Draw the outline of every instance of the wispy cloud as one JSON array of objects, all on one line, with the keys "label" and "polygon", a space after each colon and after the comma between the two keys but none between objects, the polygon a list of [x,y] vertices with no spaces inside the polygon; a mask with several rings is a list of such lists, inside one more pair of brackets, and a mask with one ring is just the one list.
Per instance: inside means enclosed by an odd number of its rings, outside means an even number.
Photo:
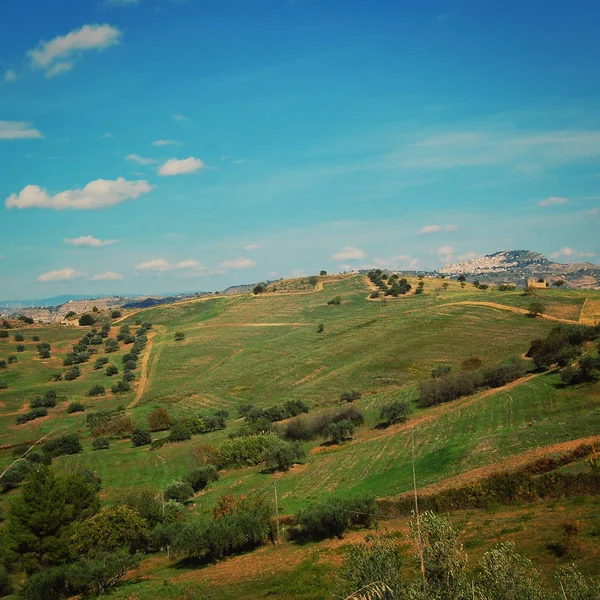
[{"label": "wispy cloud", "polygon": [[249,251],[253,251],[259,248],[259,246],[257,243],[254,243],[244,246],[244,250]]},{"label": "wispy cloud", "polygon": [[538,207],[547,207],[555,205],[563,205],[569,202],[565,197],[549,197],[538,202]]},{"label": "wispy cloud", "polygon": [[185,159],[171,159],[165,162],[159,169],[158,174],[162,176],[171,176],[183,174],[190,174],[204,168],[204,163],[200,159],[193,157],[189,157]]},{"label": "wispy cloud", "polygon": [[160,139],[153,142],[153,145],[158,147],[174,145],[181,145],[181,142],[176,140],[170,139]]},{"label": "wispy cloud", "polygon": [[92,281],[119,281],[124,279],[124,276],[122,274],[110,271],[108,271],[100,274],[94,275],[89,279]]},{"label": "wispy cloud", "polygon": [[66,281],[87,277],[87,273],[82,271],[78,271],[72,268],[63,268],[63,269],[52,271],[42,274],[36,279],[41,282]]},{"label": "wispy cloud", "polygon": [[13,194],[4,202],[7,208],[17,208],[21,209],[37,207],[59,210],[70,209],[83,210],[100,209],[115,205],[128,200],[135,199],[151,191],[154,187],[144,180],[134,181],[128,181],[122,177],[115,180],[107,180],[99,179],[91,182],[82,189],[67,190],[53,195],[48,194],[45,190],[36,185],[28,185],[18,194]]},{"label": "wispy cloud", "polygon": [[84,52],[92,50],[102,50],[120,43],[122,32],[117,28],[107,24],[101,25],[86,25],[63,36],[58,36],[51,40],[40,42],[36,48],[28,52],[32,66],[37,69],[44,69],[47,78],[67,71],[73,67],[74,61],[80,57]]},{"label": "wispy cloud", "polygon": [[373,258],[373,266],[383,269],[394,270],[416,270],[419,265],[419,259],[413,257],[409,255],[399,255],[386,258]]},{"label": "wispy cloud", "polygon": [[9,83],[15,81],[17,78],[17,72],[12,69],[8,69],[4,74],[3,78],[5,82]]},{"label": "wispy cloud", "polygon": [[189,117],[186,116],[181,114],[174,114],[170,116],[174,121],[179,122],[189,121]]},{"label": "wispy cloud", "polygon": [[336,253],[332,256],[333,260],[340,261],[352,260],[356,260],[364,258],[366,254],[363,250],[350,246],[345,246],[341,251]]},{"label": "wispy cloud", "polygon": [[158,161],[154,159],[150,158],[143,157],[137,154],[130,154],[125,157],[127,161],[142,165],[147,165],[156,164]]},{"label": "wispy cloud", "polygon": [[134,268],[138,271],[146,271],[156,273],[165,273],[170,271],[183,270],[206,270],[198,261],[189,259],[176,262],[170,262],[164,259],[158,259],[154,259],[140,263]]},{"label": "wispy cloud", "polygon": [[229,259],[225,260],[220,263],[220,269],[226,269],[239,270],[251,268],[257,266],[257,263],[247,258],[239,258]]},{"label": "wispy cloud", "polygon": [[458,229],[457,225],[450,224],[445,226],[437,225],[429,225],[425,226],[419,230],[419,235],[424,235],[436,233],[444,231],[447,232],[452,232]]},{"label": "wispy cloud", "polygon": [[82,236],[75,238],[64,238],[64,243],[70,245],[81,247],[100,247],[114,244],[119,241],[114,239],[105,240],[101,240],[90,235],[87,236]]},{"label": "wispy cloud", "polygon": [[569,258],[578,257],[582,258],[587,257],[592,257],[596,254],[592,252],[581,252],[573,248],[569,247],[564,247],[557,251],[550,254],[550,258],[558,259],[562,257]]},{"label": "wispy cloud", "polygon": [[44,137],[38,129],[32,128],[28,122],[16,121],[0,121],[0,140],[29,139],[38,139]]}]

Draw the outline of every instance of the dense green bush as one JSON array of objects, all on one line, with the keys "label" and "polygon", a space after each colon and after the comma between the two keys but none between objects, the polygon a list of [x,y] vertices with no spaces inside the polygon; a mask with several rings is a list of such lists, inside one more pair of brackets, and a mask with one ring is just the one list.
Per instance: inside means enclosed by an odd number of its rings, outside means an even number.
[{"label": "dense green bush", "polygon": [[214,465],[206,465],[204,466],[196,467],[184,478],[184,482],[189,484],[192,488],[194,492],[198,492],[207,487],[208,484],[219,480],[219,475],[217,469]]},{"label": "dense green bush", "polygon": [[531,344],[527,356],[533,359],[537,368],[548,368],[556,364],[561,367],[565,367],[581,353],[580,347],[584,342],[596,340],[600,335],[600,326],[566,325],[560,325],[553,328],[545,338],[534,340]]},{"label": "dense green bush", "polygon": [[176,481],[169,484],[164,491],[164,496],[165,500],[172,500],[183,503],[187,502],[194,494],[194,490],[191,484],[186,481]]},{"label": "dense green bush", "polygon": [[224,442],[220,449],[221,454],[226,464],[242,466],[255,465],[260,464],[264,459],[265,453],[269,452],[282,444],[282,440],[277,435],[269,432],[251,436],[233,438]]},{"label": "dense green bush", "polygon": [[6,369],[7,367],[7,361],[4,359],[0,359],[0,369]]},{"label": "dense green bush", "polygon": [[342,301],[342,300],[341,296],[338,295],[328,301],[327,304],[330,305],[341,305]]},{"label": "dense green bush", "polygon": [[352,526],[371,527],[377,518],[377,506],[374,498],[370,496],[362,496],[353,498],[329,497],[322,503],[316,503],[298,513],[296,520],[300,526],[302,535],[318,540],[327,538],[340,537]]},{"label": "dense green bush", "polygon": [[119,381],[118,383],[114,384],[111,388],[112,393],[115,394],[126,393],[130,391],[131,391],[131,385],[128,383],[124,381]]},{"label": "dense green bush", "polygon": [[94,325],[95,321],[96,322],[95,318],[91,315],[87,314],[83,314],[79,319],[78,321],[80,326],[89,326]]},{"label": "dense green bush", "polygon": [[139,428],[135,428],[131,434],[131,440],[134,447],[140,447],[146,445],[150,445],[152,442],[152,438],[149,430]]},{"label": "dense green bush", "polygon": [[349,390],[351,391],[346,391],[342,393],[341,392],[340,399],[341,401],[348,402],[352,402],[356,400],[359,400],[362,396],[361,392],[357,390]]},{"label": "dense green bush", "polygon": [[70,381],[77,379],[80,375],[81,374],[80,369],[77,365],[66,371],[64,378],[65,380]]},{"label": "dense green bush", "polygon": [[109,364],[106,368],[105,372],[106,376],[112,376],[118,374],[119,371],[117,366],[112,364]]},{"label": "dense green bush", "polygon": [[67,409],[67,413],[72,414],[72,413],[81,412],[85,411],[85,407],[82,402],[75,401],[70,403]]},{"label": "dense green bush", "polygon": [[17,487],[25,478],[29,473],[31,471],[32,465],[29,461],[22,460],[13,464],[4,475],[0,481],[0,484],[3,494]]},{"label": "dense green bush", "polygon": [[57,396],[56,391],[50,390],[45,392],[44,396],[37,396],[30,401],[30,408],[33,409],[43,407],[48,408],[52,408],[56,406],[57,402]]},{"label": "dense green bush", "polygon": [[171,426],[172,420],[169,414],[165,408],[157,408],[148,415],[148,426],[151,431],[161,431],[168,430]]},{"label": "dense green bush", "polygon": [[104,356],[97,358],[93,366],[94,370],[99,370],[103,368],[109,361],[109,358],[105,356]]},{"label": "dense green bush", "polygon": [[282,442],[279,446],[275,446],[266,451],[263,457],[266,463],[273,468],[283,472],[287,471],[295,464],[299,463],[305,458],[306,454],[304,449],[300,442]]},{"label": "dense green bush", "polygon": [[48,415],[48,409],[44,407],[39,407],[25,413],[17,415],[16,420],[16,424],[22,424]]},{"label": "dense green bush", "polygon": [[9,365],[12,364],[17,363],[18,361],[18,357],[15,355],[9,355],[7,361]]},{"label": "dense green bush", "polygon": [[280,421],[297,416],[303,413],[309,413],[309,408],[307,403],[302,400],[289,400],[282,404],[276,405],[265,409],[261,408],[256,408],[251,405],[244,406],[244,417],[247,422],[253,423],[263,419],[272,422]]},{"label": "dense green bush", "polygon": [[525,375],[527,371],[527,363],[519,357],[511,357],[508,361],[494,367],[490,367],[483,370],[483,385],[488,386],[493,388],[500,387]]},{"label": "dense green bush", "polygon": [[3,329],[1,329],[0,332],[0,339],[5,338],[9,338],[9,332]]},{"label": "dense green bush", "polygon": [[112,338],[108,338],[105,344],[105,352],[107,353],[111,353],[115,352],[119,350],[119,343],[116,339]]},{"label": "dense green bush", "polygon": [[342,420],[329,423],[327,430],[327,435],[334,444],[339,444],[352,437],[355,431],[355,425],[349,420]]},{"label": "dense green bush", "polygon": [[383,423],[389,426],[393,424],[405,422],[408,419],[411,412],[411,406],[406,400],[397,400],[383,407],[380,412],[380,418]]},{"label": "dense green bush", "polygon": [[49,456],[56,457],[63,455],[77,454],[83,451],[78,434],[74,433],[75,434],[68,434],[47,440],[41,447],[42,451]]},{"label": "dense green bush", "polygon": [[167,534],[168,542],[174,552],[191,557],[215,560],[238,552],[251,550],[266,543],[269,539],[273,539],[272,524],[272,502],[268,499],[253,493],[245,498],[229,512],[216,518],[210,519],[205,517],[174,525]]},{"label": "dense green bush", "polygon": [[280,435],[288,440],[305,441],[328,435],[328,428],[331,423],[342,421],[350,421],[356,427],[360,426],[364,424],[364,417],[361,411],[353,404],[346,404],[335,409],[318,413],[311,416],[306,415],[302,415],[290,420],[285,426],[279,428]]},{"label": "dense green bush", "polygon": [[433,379],[437,379],[441,377],[443,377],[450,374],[453,368],[447,365],[439,365],[435,367],[434,367],[431,372],[431,376]]},{"label": "dense green bush", "polygon": [[110,441],[108,437],[98,437],[93,440],[92,445],[92,449],[95,450],[109,449],[110,445]]},{"label": "dense green bush", "polygon": [[25,339],[24,335],[21,333],[19,332],[14,334],[14,340],[17,342],[23,342]]}]

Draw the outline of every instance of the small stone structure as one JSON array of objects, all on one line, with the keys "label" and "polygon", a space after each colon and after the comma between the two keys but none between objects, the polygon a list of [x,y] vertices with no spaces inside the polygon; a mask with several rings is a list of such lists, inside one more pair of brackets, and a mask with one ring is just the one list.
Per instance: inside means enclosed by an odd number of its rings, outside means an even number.
[{"label": "small stone structure", "polygon": [[530,288],[539,289],[545,289],[549,286],[548,285],[547,281],[544,279],[532,278],[528,278],[527,282],[527,286]]}]

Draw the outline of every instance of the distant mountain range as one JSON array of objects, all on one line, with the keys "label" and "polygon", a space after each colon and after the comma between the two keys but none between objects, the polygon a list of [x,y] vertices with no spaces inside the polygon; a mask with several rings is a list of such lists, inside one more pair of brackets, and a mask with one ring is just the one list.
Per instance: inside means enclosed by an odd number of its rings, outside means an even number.
[{"label": "distant mountain range", "polygon": [[550,283],[557,280],[562,280],[566,282],[567,287],[582,289],[600,289],[600,266],[587,262],[563,264],[551,261],[540,253],[526,250],[506,250],[471,260],[467,262],[456,263],[442,268],[438,272],[450,276],[462,275],[476,277],[482,282],[493,283],[513,283],[519,285],[524,285],[530,277],[546,279]]}]

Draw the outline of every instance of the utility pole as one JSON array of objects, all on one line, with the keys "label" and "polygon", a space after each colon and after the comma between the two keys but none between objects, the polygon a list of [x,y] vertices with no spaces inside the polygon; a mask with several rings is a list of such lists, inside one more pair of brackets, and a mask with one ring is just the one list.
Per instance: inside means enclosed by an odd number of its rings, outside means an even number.
[{"label": "utility pole", "polygon": [[277,486],[276,482],[273,483],[275,503],[276,515],[277,539],[276,542],[279,546],[280,542],[280,529],[279,512],[278,505]]},{"label": "utility pole", "polygon": [[418,544],[420,562],[423,585],[423,593],[425,600],[427,599],[426,582],[423,549],[420,526],[420,520],[418,502],[416,481],[415,458],[414,428],[411,428],[412,448],[412,459],[413,481],[415,505],[415,512],[417,524]]}]

